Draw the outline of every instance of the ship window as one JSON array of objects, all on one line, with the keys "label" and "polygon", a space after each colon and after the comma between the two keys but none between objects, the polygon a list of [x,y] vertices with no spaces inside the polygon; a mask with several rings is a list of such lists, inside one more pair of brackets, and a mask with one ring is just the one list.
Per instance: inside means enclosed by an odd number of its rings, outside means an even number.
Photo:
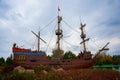
[{"label": "ship window", "polygon": [[19,55],[18,58],[18,60],[23,61],[26,59],[25,55]]}]

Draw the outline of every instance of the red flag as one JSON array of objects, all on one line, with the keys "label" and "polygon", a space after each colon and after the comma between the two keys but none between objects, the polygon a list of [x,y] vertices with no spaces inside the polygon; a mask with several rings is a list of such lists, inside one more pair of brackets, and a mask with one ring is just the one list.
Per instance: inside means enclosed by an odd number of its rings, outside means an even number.
[{"label": "red flag", "polygon": [[60,11],[60,8],[58,6],[58,11]]}]

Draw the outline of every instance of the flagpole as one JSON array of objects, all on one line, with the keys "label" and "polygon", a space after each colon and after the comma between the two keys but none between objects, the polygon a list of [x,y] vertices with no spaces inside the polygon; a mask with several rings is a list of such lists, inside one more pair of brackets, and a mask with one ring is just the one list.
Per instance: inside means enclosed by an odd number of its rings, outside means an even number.
[{"label": "flagpole", "polygon": [[58,5],[58,17],[59,15],[60,9]]}]

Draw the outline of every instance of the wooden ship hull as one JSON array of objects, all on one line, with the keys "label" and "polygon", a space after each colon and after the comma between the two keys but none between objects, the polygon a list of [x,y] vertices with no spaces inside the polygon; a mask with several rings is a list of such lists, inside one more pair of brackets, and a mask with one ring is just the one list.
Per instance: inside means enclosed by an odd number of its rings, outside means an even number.
[{"label": "wooden ship hull", "polygon": [[52,62],[49,64],[54,65],[58,65],[62,68],[66,70],[69,69],[78,69],[91,68],[93,65],[94,61],[93,60],[89,60],[85,61],[87,60],[76,59],[72,59],[70,60],[66,60],[62,61],[62,60],[59,62]]},{"label": "wooden ship hull", "polygon": [[41,51],[38,52],[29,50],[30,49],[17,48],[13,48],[14,63],[14,66],[20,66],[18,65],[22,66],[26,68],[32,68],[37,67],[41,65],[50,66],[59,66],[63,68],[64,69],[72,69],[76,68],[74,69],[79,68],[79,69],[82,68],[89,68],[93,66],[94,61],[92,59],[90,60],[86,60],[78,58],[77,59],[73,59],[59,60],[60,61],[56,60],[52,60],[47,57],[45,52]]}]

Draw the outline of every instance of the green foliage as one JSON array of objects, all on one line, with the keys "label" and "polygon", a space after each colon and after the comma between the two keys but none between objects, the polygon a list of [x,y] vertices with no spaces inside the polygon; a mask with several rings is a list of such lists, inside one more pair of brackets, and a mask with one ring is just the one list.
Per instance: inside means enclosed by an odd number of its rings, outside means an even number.
[{"label": "green foliage", "polygon": [[2,56],[0,59],[0,66],[8,66],[13,64],[13,59],[11,54],[10,57],[7,58],[5,62],[5,60]]},{"label": "green foliage", "polygon": [[52,54],[52,58],[56,58],[61,59],[63,57],[64,51],[60,49],[61,50],[56,49],[52,51],[53,55]]},{"label": "green foliage", "polygon": [[98,56],[97,60],[96,65],[101,65],[108,64],[112,64],[113,60],[112,61],[112,56],[105,54],[101,54],[103,55]]},{"label": "green foliage", "polygon": [[45,80],[62,80],[62,77],[56,72],[50,71],[46,76]]},{"label": "green foliage", "polygon": [[2,76],[2,79],[0,80],[34,80],[34,78],[32,74],[28,73],[23,73],[13,72]]},{"label": "green foliage", "polygon": [[40,73],[44,70],[48,72],[49,70],[50,72],[50,68],[47,66],[40,65],[39,67],[35,67],[34,69],[35,73],[39,74]]},{"label": "green foliage", "polygon": [[6,63],[6,65],[12,65],[13,63],[12,54],[11,56],[7,58]]},{"label": "green foliage", "polygon": [[0,66],[3,66],[5,62],[5,60],[2,56],[0,59]]},{"label": "green foliage", "polygon": [[114,64],[120,64],[120,55],[115,55],[112,57],[113,63]]},{"label": "green foliage", "polygon": [[77,56],[70,51],[69,51],[65,53],[63,57],[63,59],[75,59],[76,57]]}]

